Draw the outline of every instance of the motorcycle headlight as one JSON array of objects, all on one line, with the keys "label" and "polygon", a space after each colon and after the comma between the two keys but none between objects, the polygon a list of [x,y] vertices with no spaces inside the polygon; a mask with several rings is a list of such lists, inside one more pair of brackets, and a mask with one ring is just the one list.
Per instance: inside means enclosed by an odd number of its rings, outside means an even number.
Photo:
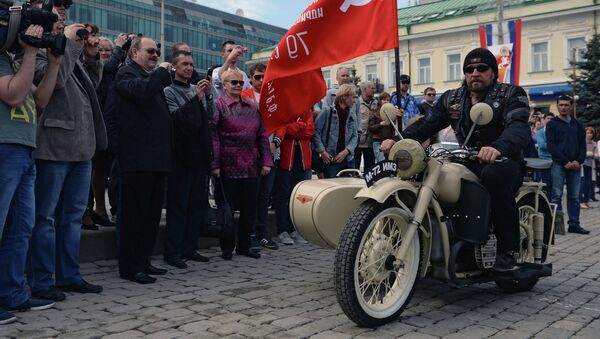
[{"label": "motorcycle headlight", "polygon": [[403,179],[408,179],[418,174],[424,170],[426,166],[426,154],[424,149],[418,141],[410,139],[404,139],[395,143],[388,156],[388,160],[394,160],[397,164],[397,172],[399,177]]}]

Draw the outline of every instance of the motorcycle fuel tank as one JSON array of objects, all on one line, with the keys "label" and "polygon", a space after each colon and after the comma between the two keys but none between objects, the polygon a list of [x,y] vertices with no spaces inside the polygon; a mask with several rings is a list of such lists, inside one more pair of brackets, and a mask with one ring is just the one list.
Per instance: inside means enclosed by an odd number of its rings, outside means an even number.
[{"label": "motorcycle fuel tank", "polygon": [[479,182],[479,178],[464,165],[456,163],[444,163],[440,173],[437,186],[435,189],[435,193],[441,205],[445,207],[451,207],[458,202],[461,191],[461,179],[475,182]]},{"label": "motorcycle fuel tank", "polygon": [[336,248],[341,233],[350,215],[366,198],[353,199],[356,193],[367,185],[363,179],[355,178],[343,178],[339,178],[301,181],[294,189],[290,198],[289,206],[291,219],[297,231],[309,242],[323,247]]}]

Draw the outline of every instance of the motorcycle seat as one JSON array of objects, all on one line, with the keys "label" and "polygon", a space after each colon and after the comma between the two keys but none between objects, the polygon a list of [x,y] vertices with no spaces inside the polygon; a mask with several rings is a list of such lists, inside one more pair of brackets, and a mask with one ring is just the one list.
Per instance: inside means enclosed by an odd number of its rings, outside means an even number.
[{"label": "motorcycle seat", "polygon": [[525,158],[526,164],[527,167],[533,169],[541,170],[546,169],[550,169],[553,163],[551,159],[541,158]]}]

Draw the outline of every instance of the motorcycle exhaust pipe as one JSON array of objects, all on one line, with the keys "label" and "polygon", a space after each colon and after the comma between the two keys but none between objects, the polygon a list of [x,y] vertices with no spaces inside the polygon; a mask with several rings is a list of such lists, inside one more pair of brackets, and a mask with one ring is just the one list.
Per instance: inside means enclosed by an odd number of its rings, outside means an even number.
[{"label": "motorcycle exhaust pipe", "polygon": [[532,215],[533,222],[534,238],[533,244],[534,250],[534,255],[535,263],[542,263],[542,250],[544,245],[543,241],[544,237],[544,215],[540,213],[536,213]]}]

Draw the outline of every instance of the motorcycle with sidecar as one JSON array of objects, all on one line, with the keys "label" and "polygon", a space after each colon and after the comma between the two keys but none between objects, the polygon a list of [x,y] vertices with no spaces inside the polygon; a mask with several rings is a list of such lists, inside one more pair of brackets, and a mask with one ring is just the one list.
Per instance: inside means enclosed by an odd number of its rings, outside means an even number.
[{"label": "motorcycle with sidecar", "polygon": [[[359,326],[372,327],[384,324],[397,318],[407,306],[419,280],[427,276],[457,286],[494,281],[499,288],[507,292],[517,292],[531,290],[540,278],[552,275],[552,265],[546,263],[550,246],[553,242],[555,208],[542,191],[543,184],[525,178],[515,197],[519,211],[520,236],[519,249],[514,254],[517,265],[515,269],[505,272],[495,271],[496,243],[490,216],[490,197],[477,176],[463,164],[469,161],[477,161],[477,151],[463,147],[452,150],[441,148],[425,150],[416,140],[402,139],[393,146],[386,160],[375,165],[360,177],[344,177],[350,170],[340,172],[336,178],[303,181],[294,188],[289,207],[293,223],[300,234],[311,243],[336,250],[334,265],[334,285],[338,301],[345,314]],[[493,114],[490,105],[482,103],[473,106],[470,112],[474,127],[490,123]],[[549,168],[552,163],[539,159],[526,159],[529,170]]]}]

